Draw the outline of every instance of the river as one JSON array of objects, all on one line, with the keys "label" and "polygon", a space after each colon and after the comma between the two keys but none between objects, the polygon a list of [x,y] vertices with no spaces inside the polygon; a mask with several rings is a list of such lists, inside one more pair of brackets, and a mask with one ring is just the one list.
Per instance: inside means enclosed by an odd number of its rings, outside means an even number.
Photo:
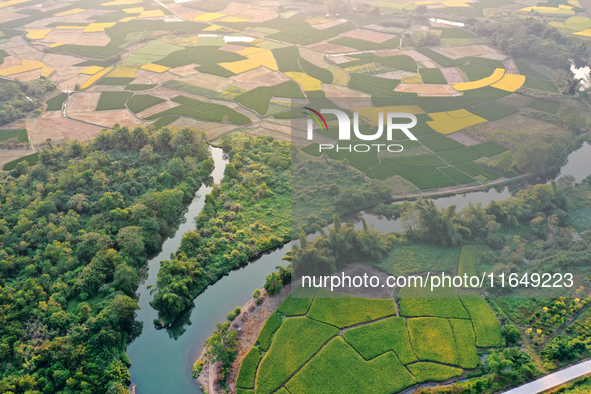
[{"label": "river", "polygon": [[[130,369],[132,383],[137,385],[136,394],[180,394],[201,392],[191,374],[191,367],[201,351],[205,340],[213,333],[216,323],[225,321],[227,314],[237,306],[241,306],[247,302],[255,288],[261,288],[264,282],[265,276],[274,271],[276,265],[285,264],[281,259],[290,248],[289,244],[265,254],[250,264],[231,273],[207,289],[194,300],[194,307],[180,316],[170,329],[156,329],[153,322],[158,313],[148,304],[151,299],[149,285],[155,283],[161,260],[167,259],[177,250],[184,233],[195,228],[195,219],[203,207],[205,195],[211,191],[211,186],[203,185],[198,191],[195,198],[186,211],[175,234],[166,240],[160,253],[148,261],[138,289],[140,309],[136,319],[144,324],[140,335],[128,345],[127,353],[133,363]],[[492,200],[504,200],[512,195],[512,191],[505,187],[435,199],[436,206],[445,207],[455,204],[459,210],[471,204],[482,203],[484,207]],[[585,142],[582,147],[570,154],[566,163],[559,172],[557,176],[572,175],[578,182],[591,174],[591,145]],[[357,218],[361,215],[378,230],[387,232],[403,231],[401,220],[390,220],[364,211],[358,214],[350,215],[342,219],[354,222],[357,229],[362,226]],[[212,148],[215,167],[212,176],[215,183],[219,183],[223,175],[224,168],[228,161],[224,158],[222,150],[218,148]]]}]

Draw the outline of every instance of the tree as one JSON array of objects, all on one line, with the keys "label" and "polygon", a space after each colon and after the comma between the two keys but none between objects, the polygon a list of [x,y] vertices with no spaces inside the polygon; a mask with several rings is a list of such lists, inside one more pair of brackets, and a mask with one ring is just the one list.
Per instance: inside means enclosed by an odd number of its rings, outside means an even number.
[{"label": "tree", "polygon": [[117,243],[122,256],[131,258],[131,262],[135,265],[139,265],[142,260],[145,256],[145,247],[143,239],[142,229],[137,226],[128,226],[120,230],[117,236]]},{"label": "tree", "polygon": [[266,282],[265,280],[264,288],[267,292],[268,294],[273,295],[278,294],[282,291],[283,287],[281,276],[278,272],[273,272],[266,277]]},{"label": "tree", "polygon": [[232,364],[236,357],[239,344],[237,331],[229,330],[230,325],[229,321],[224,323],[218,323],[216,326],[216,330],[210,338],[206,340],[206,356],[214,362],[220,362],[222,367],[220,374],[220,379],[223,385],[225,382],[227,373],[228,373]]},{"label": "tree", "polygon": [[115,288],[122,291],[129,296],[133,296],[134,292],[138,285],[138,275],[136,270],[135,270],[126,263],[123,263],[118,265],[115,269],[113,285]]}]

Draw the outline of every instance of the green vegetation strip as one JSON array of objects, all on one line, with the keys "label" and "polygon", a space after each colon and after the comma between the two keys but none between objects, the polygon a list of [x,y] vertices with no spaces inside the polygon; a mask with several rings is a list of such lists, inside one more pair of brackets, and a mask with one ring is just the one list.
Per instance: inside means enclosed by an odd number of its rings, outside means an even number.
[{"label": "green vegetation strip", "polygon": [[62,92],[57,95],[51,98],[46,101],[47,106],[46,111],[61,111],[62,109],[63,104],[66,100],[68,96],[68,94]]},{"label": "green vegetation strip", "polygon": [[442,382],[453,377],[461,376],[463,372],[462,369],[452,367],[431,362],[418,362],[420,363],[409,364],[407,367],[417,380],[417,383],[430,382]]},{"label": "green vegetation strip", "polygon": [[96,111],[110,110],[125,109],[127,100],[133,96],[133,92],[121,91],[102,91],[96,109]]},{"label": "green vegetation strip", "polygon": [[250,389],[254,389],[255,385],[256,374],[259,363],[262,358],[260,350],[255,345],[251,349],[242,360],[238,376],[236,382],[236,386],[242,388]]},{"label": "green vegetation strip", "polygon": [[283,320],[282,316],[278,313],[274,311],[269,317],[265,323],[258,336],[256,345],[262,350],[266,352],[271,344],[273,336],[282,324]]},{"label": "green vegetation strip", "polygon": [[501,329],[500,324],[493,310],[484,299],[479,297],[477,298],[460,298],[463,304],[469,314],[474,326],[476,337],[476,345],[479,347],[497,347],[501,345]]}]

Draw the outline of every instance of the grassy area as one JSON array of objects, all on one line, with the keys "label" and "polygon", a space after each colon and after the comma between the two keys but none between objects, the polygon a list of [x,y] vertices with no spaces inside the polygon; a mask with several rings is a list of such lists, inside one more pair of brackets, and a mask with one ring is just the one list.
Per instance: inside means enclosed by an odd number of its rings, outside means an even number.
[{"label": "grassy area", "polygon": [[102,91],[96,109],[96,111],[110,110],[125,109],[127,100],[133,96],[133,92],[121,91]]},{"label": "grassy area", "polygon": [[339,330],[335,327],[304,317],[293,317],[286,320],[277,332],[269,350],[265,355],[259,367],[256,379],[257,392],[262,394],[271,393],[278,389],[282,384],[320,349],[326,341],[338,334]]},{"label": "grassy area", "polygon": [[393,275],[407,275],[421,273],[436,269],[445,271],[457,267],[460,248],[444,248],[429,244],[421,244],[399,245],[392,249],[387,258],[375,264],[378,267]]},{"label": "grassy area", "polygon": [[223,105],[212,103],[207,103],[199,100],[193,99],[183,96],[177,96],[171,100],[181,104],[181,105],[150,116],[145,119],[149,120],[156,119],[164,116],[173,115],[192,117],[192,118],[202,120],[219,122],[228,121],[232,123],[241,125],[248,124],[251,122],[248,117],[230,108]]},{"label": "grassy area", "polygon": [[474,114],[482,117],[490,121],[494,121],[513,114],[518,112],[518,109],[514,107],[509,107],[501,104],[495,101],[492,101],[487,103],[473,107],[469,110]]},{"label": "grassy area", "polygon": [[416,361],[417,359],[411,346],[405,319],[398,317],[392,317],[370,324],[348,330],[343,335],[344,339],[354,348],[358,351],[365,360],[370,360],[389,351],[394,351],[403,364],[407,364]]},{"label": "grassy area", "polygon": [[446,84],[447,81],[439,68],[420,68],[419,70],[423,83],[434,84]]},{"label": "grassy area", "polygon": [[560,108],[560,102],[550,101],[541,99],[537,99],[528,104],[528,107],[555,114],[557,113],[559,108]]},{"label": "grassy area", "polygon": [[130,84],[125,87],[125,90],[134,91],[139,91],[151,89],[157,86],[157,84]]},{"label": "grassy area", "polygon": [[360,39],[349,37],[340,37],[330,41],[330,43],[334,44],[341,45],[361,50],[384,49],[389,49],[398,47],[400,43],[400,37],[395,37],[381,43],[377,43]]},{"label": "grassy area", "polygon": [[438,152],[438,155],[444,160],[451,165],[475,160],[481,157],[481,154],[474,150],[468,147],[461,147]]},{"label": "grassy area", "polygon": [[313,290],[309,295],[307,294],[300,294],[296,297],[293,297],[293,291],[278,308],[276,311],[287,316],[295,316],[302,315],[306,314],[312,304],[314,292]]},{"label": "grassy area", "polygon": [[466,274],[469,276],[473,276],[477,275],[478,271],[476,266],[479,256],[488,248],[483,245],[466,245],[462,247],[460,255],[458,267],[458,275],[463,276]]},{"label": "grassy area", "polygon": [[390,91],[396,88],[401,81],[394,79],[388,79],[369,75],[359,74],[350,74],[350,79],[348,83],[349,88],[372,94],[378,93],[384,91]]},{"label": "grassy area", "polygon": [[28,155],[14,160],[7,163],[3,166],[3,171],[11,171],[15,168],[18,163],[26,161],[30,167],[31,166],[37,164],[39,161],[39,153],[33,153],[35,154]]},{"label": "grassy area", "polygon": [[436,168],[405,168],[398,174],[422,190],[453,186],[457,184],[455,181],[444,174]]},{"label": "grassy area", "polygon": [[468,184],[475,181],[472,177],[454,167],[449,166],[451,167],[440,168],[439,170],[444,174],[459,184]]},{"label": "grassy area", "polygon": [[491,157],[501,153],[507,150],[505,147],[493,141],[479,144],[469,147],[474,150],[483,156],[487,157]]},{"label": "grassy area", "polygon": [[28,134],[26,129],[0,129],[0,141],[6,141],[10,139],[15,139],[19,142],[24,143],[28,143],[29,141]]},{"label": "grassy area", "polygon": [[62,109],[63,104],[66,100],[68,96],[68,94],[62,92],[51,98],[46,101],[47,106],[46,111],[61,111]]}]

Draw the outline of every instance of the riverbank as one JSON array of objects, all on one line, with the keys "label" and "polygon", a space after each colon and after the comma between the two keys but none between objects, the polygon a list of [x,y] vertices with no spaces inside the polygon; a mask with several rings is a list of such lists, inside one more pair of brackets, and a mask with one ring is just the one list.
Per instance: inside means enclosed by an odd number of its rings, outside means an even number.
[{"label": "riverbank", "polygon": [[[238,332],[238,338],[240,342],[236,360],[233,362],[231,370],[227,377],[226,387],[234,394],[236,391],[236,381],[242,360],[256,342],[260,331],[270,315],[279,307],[291,291],[291,285],[283,288],[282,292],[276,295],[270,296],[265,290],[261,290],[261,295],[265,300],[259,305],[256,304],[256,298],[251,298],[247,303],[242,306],[242,312],[231,322],[230,329]],[[219,364],[214,364],[204,361],[203,368],[196,380],[206,394],[221,394],[220,387],[217,377],[219,372]],[[197,361],[205,359],[206,348],[204,346]]]}]

